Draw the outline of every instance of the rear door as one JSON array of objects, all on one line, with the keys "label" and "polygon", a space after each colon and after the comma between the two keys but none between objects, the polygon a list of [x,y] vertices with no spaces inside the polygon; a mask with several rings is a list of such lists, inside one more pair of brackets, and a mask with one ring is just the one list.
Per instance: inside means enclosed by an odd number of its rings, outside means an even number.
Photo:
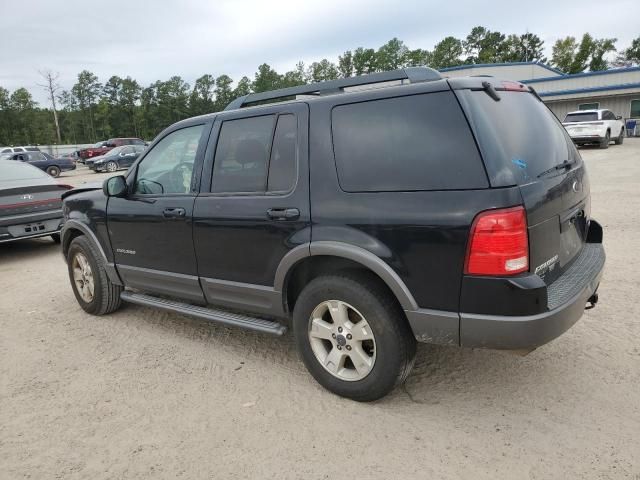
[{"label": "rear door", "polygon": [[206,166],[203,173],[203,188],[194,205],[194,242],[201,284],[208,302],[232,307],[252,304],[256,311],[276,314],[281,301],[273,291],[276,270],[283,257],[295,247],[310,241],[309,176],[307,163],[308,147],[308,106],[300,103],[224,113],[217,117],[206,156]]},{"label": "rear door", "polygon": [[496,101],[484,90],[463,89],[457,91],[480,146],[490,179],[492,187],[515,185],[519,186],[526,211],[529,230],[530,271],[539,274],[548,284],[556,279],[568,266],[580,251],[586,239],[587,224],[590,211],[590,194],[587,173],[579,154],[565,130],[548,108],[529,91],[504,91],[497,82],[497,90],[500,100]]}]

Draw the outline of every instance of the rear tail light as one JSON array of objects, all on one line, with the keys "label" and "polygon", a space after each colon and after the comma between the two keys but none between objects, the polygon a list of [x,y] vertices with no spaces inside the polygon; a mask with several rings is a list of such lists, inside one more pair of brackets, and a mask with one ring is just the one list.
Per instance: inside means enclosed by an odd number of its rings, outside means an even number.
[{"label": "rear tail light", "polygon": [[465,264],[465,273],[473,275],[486,275],[497,276],[514,275],[528,270],[529,266],[528,249],[528,237],[526,215],[522,206],[512,208],[491,210],[479,213],[472,224]]}]

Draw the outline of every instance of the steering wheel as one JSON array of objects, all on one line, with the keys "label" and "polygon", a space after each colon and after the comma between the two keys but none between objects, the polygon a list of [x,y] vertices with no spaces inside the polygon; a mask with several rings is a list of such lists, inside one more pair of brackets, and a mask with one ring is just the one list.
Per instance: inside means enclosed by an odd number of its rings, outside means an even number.
[{"label": "steering wheel", "polygon": [[172,169],[169,175],[169,180],[173,191],[177,193],[188,193],[191,187],[191,180],[193,168],[193,164],[186,162],[181,162]]}]

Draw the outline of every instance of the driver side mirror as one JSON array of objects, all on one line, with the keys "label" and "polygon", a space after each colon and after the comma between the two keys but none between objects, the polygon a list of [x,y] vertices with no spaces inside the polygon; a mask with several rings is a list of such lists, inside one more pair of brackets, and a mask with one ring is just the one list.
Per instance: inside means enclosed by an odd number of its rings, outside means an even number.
[{"label": "driver side mirror", "polygon": [[106,179],[103,184],[103,193],[108,197],[112,196],[115,197],[124,197],[127,192],[127,186],[125,176],[119,175]]},{"label": "driver side mirror", "polygon": [[618,115],[617,117],[616,115],[616,120],[621,120],[622,118],[622,116]]}]

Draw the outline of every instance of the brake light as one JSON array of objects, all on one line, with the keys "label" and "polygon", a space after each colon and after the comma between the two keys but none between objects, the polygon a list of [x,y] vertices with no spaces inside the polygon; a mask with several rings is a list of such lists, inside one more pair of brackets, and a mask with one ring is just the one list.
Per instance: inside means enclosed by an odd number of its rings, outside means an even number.
[{"label": "brake light", "polygon": [[521,83],[512,81],[502,81],[501,84],[502,84],[502,88],[506,91],[512,91],[527,92],[529,88],[525,85]]},{"label": "brake light", "polygon": [[465,273],[473,275],[490,275],[495,276],[514,275],[528,270],[529,266],[528,251],[528,237],[526,215],[523,206],[485,211],[477,215],[472,225],[465,264]]}]

